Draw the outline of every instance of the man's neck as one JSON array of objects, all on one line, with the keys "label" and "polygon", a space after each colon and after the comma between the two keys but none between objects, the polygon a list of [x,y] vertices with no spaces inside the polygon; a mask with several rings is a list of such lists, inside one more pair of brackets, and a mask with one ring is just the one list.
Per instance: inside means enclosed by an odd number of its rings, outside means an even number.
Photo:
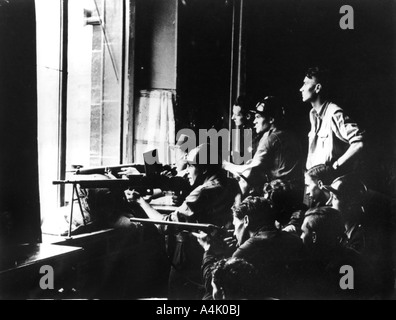
[{"label": "man's neck", "polygon": [[318,95],[317,99],[311,102],[312,108],[317,112],[319,112],[321,108],[325,102],[326,100],[319,96]]}]

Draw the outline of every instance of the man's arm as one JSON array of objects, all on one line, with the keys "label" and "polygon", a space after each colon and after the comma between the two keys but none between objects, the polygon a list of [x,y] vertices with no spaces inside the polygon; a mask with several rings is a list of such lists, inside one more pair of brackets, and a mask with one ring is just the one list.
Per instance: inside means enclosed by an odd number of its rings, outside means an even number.
[{"label": "man's arm", "polygon": [[150,219],[158,220],[162,220],[164,219],[164,215],[155,210],[152,206],[148,203],[136,192],[128,189],[129,190],[125,190],[125,195],[128,202],[134,202],[138,203],[145,212]]},{"label": "man's arm", "polygon": [[228,171],[234,174],[244,175],[248,179],[258,173],[263,171],[268,166],[269,156],[272,147],[275,142],[273,136],[268,136],[264,135],[261,139],[257,148],[256,152],[253,157],[253,159],[246,164],[242,165],[236,165],[229,162],[223,162],[223,168]]},{"label": "man's arm", "polygon": [[333,167],[336,171],[337,170],[341,167],[353,161],[357,158],[362,151],[364,147],[364,142],[362,141],[357,141],[359,142],[352,143],[345,153],[337,160],[333,163]]},{"label": "man's arm", "polygon": [[361,154],[364,147],[364,131],[360,129],[357,123],[355,122],[344,113],[342,109],[339,109],[333,114],[332,119],[333,130],[338,138],[347,143],[349,143],[349,147],[344,154],[337,159],[333,164],[333,168],[337,170],[347,165],[355,160]]},{"label": "man's arm", "polygon": [[254,159],[253,160],[246,164],[242,165],[237,165],[230,162],[226,161],[223,162],[223,169],[224,169],[235,175],[237,175],[241,174],[249,169],[251,169],[259,166],[260,164],[260,162]]}]

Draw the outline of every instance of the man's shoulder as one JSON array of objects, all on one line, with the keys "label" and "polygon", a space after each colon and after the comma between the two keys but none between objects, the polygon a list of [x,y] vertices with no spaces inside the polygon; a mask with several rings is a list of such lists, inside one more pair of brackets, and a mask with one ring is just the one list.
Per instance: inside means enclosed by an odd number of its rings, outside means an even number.
[{"label": "man's shoulder", "polygon": [[285,140],[297,140],[297,137],[294,131],[288,128],[287,128],[281,127],[283,128],[278,128],[272,132],[271,137],[274,140],[280,141]]},{"label": "man's shoulder", "polygon": [[343,112],[343,109],[338,105],[332,102],[329,102],[326,110],[325,114],[329,114],[332,115],[338,112]]},{"label": "man's shoulder", "polygon": [[206,181],[202,184],[198,186],[187,196],[186,200],[187,202],[191,202],[195,201],[199,198],[204,198],[214,194],[218,194],[218,192],[222,190],[226,190],[228,185],[228,179],[214,175],[211,177]]}]

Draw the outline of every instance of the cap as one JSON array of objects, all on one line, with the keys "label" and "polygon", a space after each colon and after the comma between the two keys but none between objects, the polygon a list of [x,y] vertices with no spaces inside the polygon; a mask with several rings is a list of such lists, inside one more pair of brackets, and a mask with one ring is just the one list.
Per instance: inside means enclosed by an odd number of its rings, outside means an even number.
[{"label": "cap", "polygon": [[256,105],[255,109],[251,110],[250,111],[250,112],[255,114],[259,114],[264,117],[272,117],[277,121],[283,120],[284,116],[285,116],[285,112],[284,108],[278,99],[273,96],[266,96],[266,97],[259,101]]},{"label": "cap", "polygon": [[324,185],[322,188],[336,195],[341,197],[346,196],[352,200],[362,200],[362,199],[367,191],[367,187],[354,175],[344,175],[334,180],[331,185]]},{"label": "cap", "polygon": [[176,145],[178,147],[182,146],[184,144],[188,141],[189,137],[185,134],[180,134],[180,135],[177,140]]},{"label": "cap", "polygon": [[192,164],[209,164],[208,159],[209,161],[208,156],[209,144],[205,143],[204,143],[191,150],[188,154],[186,158],[187,163]]},{"label": "cap", "polygon": [[212,145],[208,143],[203,143],[198,146],[190,151],[187,155],[186,159],[187,163],[195,165],[207,165],[211,167],[221,167],[222,163],[222,159],[221,150],[216,148]]}]

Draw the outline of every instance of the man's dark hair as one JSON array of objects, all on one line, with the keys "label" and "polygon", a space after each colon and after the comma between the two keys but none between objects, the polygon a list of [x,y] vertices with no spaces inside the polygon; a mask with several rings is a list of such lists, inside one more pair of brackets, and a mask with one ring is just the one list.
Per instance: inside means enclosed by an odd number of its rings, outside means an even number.
[{"label": "man's dark hair", "polygon": [[238,205],[232,207],[233,215],[242,221],[245,215],[249,217],[249,230],[255,231],[265,226],[270,227],[274,226],[275,222],[275,213],[273,209],[269,200],[260,197],[254,196],[250,196],[245,199]]},{"label": "man's dark hair", "polygon": [[286,223],[290,220],[290,216],[292,212],[302,209],[303,204],[302,203],[300,193],[296,190],[295,190],[290,182],[279,179],[276,179],[264,184],[263,191],[266,196],[267,194],[267,198],[271,203],[275,211],[276,216],[276,220],[282,224]]},{"label": "man's dark hair", "polygon": [[321,84],[322,86],[322,93],[326,93],[326,94],[330,91],[331,79],[331,74],[329,69],[317,66],[308,69],[305,76],[311,79],[315,78],[317,82]]},{"label": "man's dark hair", "polygon": [[249,98],[245,95],[241,95],[237,97],[234,102],[234,106],[239,106],[241,109],[241,113],[246,116],[247,115],[249,114],[249,110],[253,107],[254,107],[254,103],[252,99]]},{"label": "man's dark hair", "polygon": [[314,166],[307,170],[306,173],[312,180],[321,180],[325,186],[331,184],[336,177],[334,169],[331,166],[323,164],[319,164],[319,165]]},{"label": "man's dark hair", "polygon": [[344,231],[344,226],[340,212],[332,208],[333,207],[324,206],[310,209],[305,213],[304,217],[309,219],[309,223],[307,224],[307,228],[317,233],[322,238],[331,239],[334,243],[343,235]]},{"label": "man's dark hair", "polygon": [[255,297],[257,289],[256,290],[257,282],[257,271],[254,266],[243,259],[237,258],[231,258],[229,259],[223,259],[215,263],[212,273],[212,281],[216,284],[217,288],[222,290],[226,300],[231,300],[250,299]]}]

